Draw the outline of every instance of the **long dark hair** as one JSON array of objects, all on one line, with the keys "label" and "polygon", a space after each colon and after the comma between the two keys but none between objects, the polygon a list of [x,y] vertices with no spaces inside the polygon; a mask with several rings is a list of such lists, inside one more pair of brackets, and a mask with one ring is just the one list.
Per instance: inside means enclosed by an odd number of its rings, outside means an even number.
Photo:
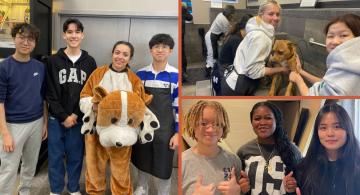
[{"label": "long dark hair", "polygon": [[354,178],[359,178],[360,168],[359,161],[360,163],[360,156],[359,145],[354,133],[352,122],[346,110],[341,106],[335,103],[330,103],[324,105],[320,110],[316,118],[313,130],[312,139],[308,150],[306,156],[300,164],[298,168],[302,171],[300,178],[300,182],[302,186],[304,194],[323,194],[327,192],[321,192],[319,186],[328,186],[329,182],[328,174],[329,162],[325,148],[320,142],[318,134],[318,128],[324,115],[330,113],[334,113],[338,119],[340,127],[346,131],[347,136],[345,144],[338,150],[337,160],[338,170],[342,173],[341,177],[345,182],[347,188],[346,190],[346,194],[355,194],[356,182]]},{"label": "long dark hair", "polygon": [[292,148],[291,144],[292,144],[289,139],[286,132],[283,127],[283,119],[282,114],[278,107],[271,103],[266,101],[264,102],[259,102],[254,105],[250,113],[250,120],[252,121],[255,110],[260,107],[264,106],[270,109],[274,115],[276,123],[276,127],[274,132],[273,135],[275,142],[275,147],[286,166],[285,172],[286,174],[294,170],[297,160],[295,152],[290,148]]},{"label": "long dark hair", "polygon": [[346,14],[335,18],[328,23],[324,29],[325,36],[327,34],[330,27],[332,25],[336,23],[344,23],[352,32],[354,36],[355,37],[356,37],[360,36],[360,16],[353,14]]},{"label": "long dark hair", "polygon": [[226,43],[230,37],[230,36],[235,35],[240,36],[238,37],[244,38],[240,33],[241,30],[246,28],[247,21],[252,17],[254,16],[250,14],[245,14],[238,23],[234,24],[229,31],[225,36],[224,41],[224,43]]}]

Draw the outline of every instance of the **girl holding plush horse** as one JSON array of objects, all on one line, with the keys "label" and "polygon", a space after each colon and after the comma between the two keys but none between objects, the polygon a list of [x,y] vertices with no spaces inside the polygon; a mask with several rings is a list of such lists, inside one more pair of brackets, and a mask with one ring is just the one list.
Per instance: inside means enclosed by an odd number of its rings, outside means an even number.
[{"label": "girl holding plush horse", "polygon": [[[104,194],[106,189],[106,167],[109,161],[111,172],[111,185],[110,185],[112,194],[132,194],[132,184],[130,178],[130,163],[132,147],[130,146],[116,147],[104,147],[100,142],[99,137],[96,132],[95,134],[85,134],[86,168],[85,178],[86,180],[86,192],[89,194]],[[93,106],[93,112],[97,112],[97,104],[92,104],[93,96],[94,96],[93,89],[98,85],[110,92],[118,90],[133,92],[136,90],[140,91],[144,91],[140,78],[130,69],[128,65],[134,54],[134,48],[131,43],[124,41],[119,41],[114,44],[112,51],[112,63],[109,65],[104,65],[99,67],[91,74],[80,95],[80,108],[83,107]]]}]

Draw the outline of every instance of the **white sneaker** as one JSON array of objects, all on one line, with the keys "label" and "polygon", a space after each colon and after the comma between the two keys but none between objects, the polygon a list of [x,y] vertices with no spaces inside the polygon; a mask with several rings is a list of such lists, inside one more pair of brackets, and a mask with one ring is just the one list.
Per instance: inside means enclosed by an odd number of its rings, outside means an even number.
[{"label": "white sneaker", "polygon": [[146,188],[145,190],[143,186],[138,186],[134,192],[133,194],[136,195],[146,195],[147,193]]},{"label": "white sneaker", "polygon": [[70,195],[83,195],[79,192],[81,191],[70,193]]},{"label": "white sneaker", "polygon": [[59,195],[61,194],[57,194],[50,192],[50,195]]}]

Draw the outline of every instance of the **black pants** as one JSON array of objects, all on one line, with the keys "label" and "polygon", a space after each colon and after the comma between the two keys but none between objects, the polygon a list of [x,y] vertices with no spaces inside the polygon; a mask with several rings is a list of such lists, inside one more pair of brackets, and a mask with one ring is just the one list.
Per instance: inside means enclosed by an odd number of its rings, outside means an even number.
[{"label": "black pants", "polygon": [[210,35],[211,43],[213,51],[213,59],[217,60],[218,58],[218,43],[217,43],[220,38],[222,34],[217,35],[212,33]]},{"label": "black pants", "polygon": [[216,96],[219,96],[223,95],[221,93],[221,81],[223,77],[223,74],[221,74],[220,67],[220,66],[217,61],[216,63],[215,61],[211,77],[213,91],[214,91]]},{"label": "black pants", "polygon": [[185,47],[184,34],[182,37],[182,72],[185,73],[187,72],[187,61],[185,51]]},{"label": "black pants", "polygon": [[222,80],[221,85],[222,90],[221,88],[222,95],[227,96],[254,96],[257,89],[260,83],[260,79],[252,79],[244,75],[240,74],[239,73],[237,80],[235,88],[235,91],[230,88],[227,83],[225,76]]}]

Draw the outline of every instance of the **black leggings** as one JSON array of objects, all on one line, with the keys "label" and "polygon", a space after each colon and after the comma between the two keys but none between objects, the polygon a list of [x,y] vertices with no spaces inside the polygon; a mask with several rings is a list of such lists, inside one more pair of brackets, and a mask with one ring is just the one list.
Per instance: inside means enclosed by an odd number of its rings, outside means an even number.
[{"label": "black leggings", "polygon": [[260,79],[252,79],[244,75],[240,74],[239,73],[235,87],[235,91],[231,89],[228,85],[226,81],[226,78],[223,78],[221,82],[221,91],[222,95],[227,96],[254,96],[257,89],[260,83]]}]

